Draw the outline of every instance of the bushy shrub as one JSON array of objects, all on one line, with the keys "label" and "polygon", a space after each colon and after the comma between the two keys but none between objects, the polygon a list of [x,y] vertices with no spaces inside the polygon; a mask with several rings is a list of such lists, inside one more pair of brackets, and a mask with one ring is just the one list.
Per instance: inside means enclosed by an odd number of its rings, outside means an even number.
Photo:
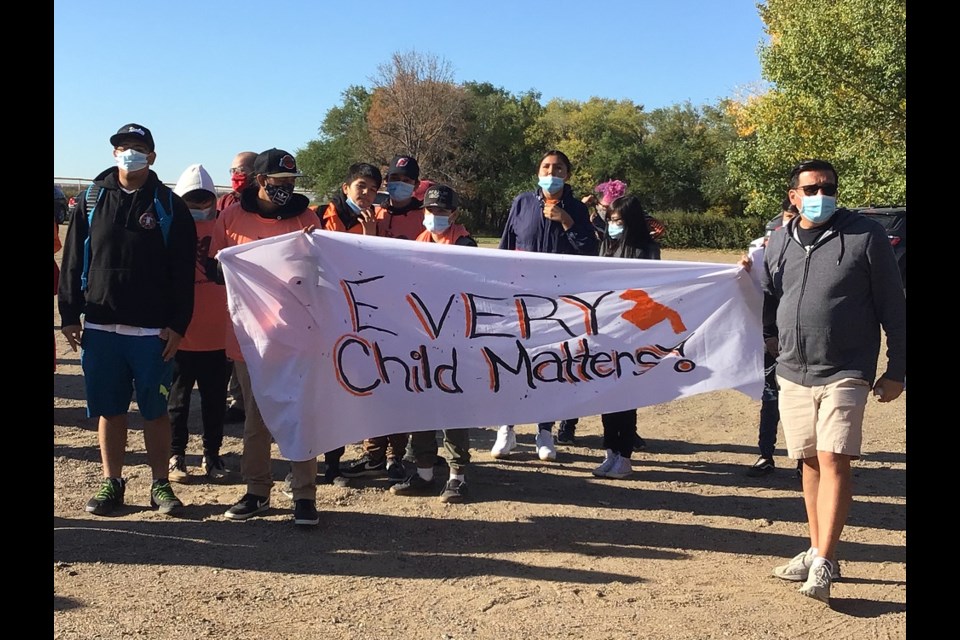
[{"label": "bushy shrub", "polygon": [[755,218],[728,218],[676,211],[667,211],[650,214],[665,224],[666,232],[660,241],[662,247],[677,249],[745,249],[751,241],[764,235],[764,228],[767,220]]}]

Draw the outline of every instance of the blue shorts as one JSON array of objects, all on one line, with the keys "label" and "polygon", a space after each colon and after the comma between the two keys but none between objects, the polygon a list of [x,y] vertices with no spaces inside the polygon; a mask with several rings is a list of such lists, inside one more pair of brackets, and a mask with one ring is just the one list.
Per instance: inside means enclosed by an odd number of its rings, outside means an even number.
[{"label": "blue shorts", "polygon": [[84,375],[88,417],[121,415],[129,411],[132,392],[136,390],[136,398],[140,413],[144,420],[153,420],[166,415],[169,391],[172,384],[173,360],[164,362],[162,355],[167,342],[157,336],[129,336],[101,330],[89,329],[81,333],[81,364]]}]

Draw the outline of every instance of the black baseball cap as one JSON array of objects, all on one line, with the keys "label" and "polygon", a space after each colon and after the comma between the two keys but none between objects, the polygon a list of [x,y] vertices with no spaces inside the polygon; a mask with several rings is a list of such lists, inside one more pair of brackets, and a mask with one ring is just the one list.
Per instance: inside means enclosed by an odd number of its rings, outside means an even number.
[{"label": "black baseball cap", "polygon": [[116,133],[110,137],[110,144],[115,147],[122,146],[123,141],[130,141],[135,140],[143,142],[148,146],[150,152],[155,150],[154,140],[152,134],[149,129],[142,125],[135,123],[123,125]]},{"label": "black baseball cap", "polygon": [[428,188],[424,196],[423,205],[424,209],[435,207],[452,211],[458,209],[458,197],[455,191],[449,186],[445,184],[434,184]]},{"label": "black baseball cap", "polygon": [[275,148],[259,153],[253,164],[254,174],[275,177],[300,177],[304,175],[298,171],[295,159],[293,155],[283,150]]},{"label": "black baseball cap", "polygon": [[419,165],[416,159],[410,156],[404,155],[398,155],[391,160],[387,174],[387,179],[394,174],[399,174],[414,180],[419,180],[420,170]]}]

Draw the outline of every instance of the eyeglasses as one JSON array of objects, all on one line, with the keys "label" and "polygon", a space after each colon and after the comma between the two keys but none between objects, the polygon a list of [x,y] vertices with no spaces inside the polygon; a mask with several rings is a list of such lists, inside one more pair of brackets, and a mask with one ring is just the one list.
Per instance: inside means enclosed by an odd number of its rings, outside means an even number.
[{"label": "eyeglasses", "polygon": [[799,190],[802,190],[806,196],[811,196],[815,195],[821,190],[825,196],[835,196],[837,192],[838,188],[836,184],[828,184],[815,184],[795,187]]},{"label": "eyeglasses", "polygon": [[228,170],[231,175],[240,174],[247,174],[252,173],[252,169],[247,167],[232,167]]}]

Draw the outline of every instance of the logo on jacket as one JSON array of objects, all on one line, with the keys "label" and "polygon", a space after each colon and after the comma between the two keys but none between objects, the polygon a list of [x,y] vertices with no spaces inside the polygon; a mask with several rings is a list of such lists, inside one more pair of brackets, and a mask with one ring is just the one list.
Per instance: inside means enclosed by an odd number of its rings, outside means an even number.
[{"label": "logo on jacket", "polygon": [[142,228],[146,230],[151,230],[157,227],[157,220],[153,212],[149,211],[141,215],[139,219],[139,223]]}]

